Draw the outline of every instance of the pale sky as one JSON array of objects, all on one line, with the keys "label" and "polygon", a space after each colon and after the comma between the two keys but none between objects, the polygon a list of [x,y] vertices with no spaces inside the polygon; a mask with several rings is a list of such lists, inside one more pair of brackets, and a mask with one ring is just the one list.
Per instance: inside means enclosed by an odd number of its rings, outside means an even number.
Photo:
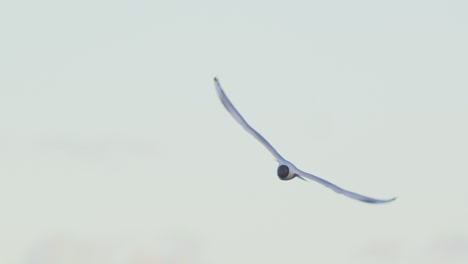
[{"label": "pale sky", "polygon": [[[44,0],[0,3],[0,263],[36,264],[49,263],[466,263],[468,259],[468,119],[468,4],[464,1],[276,1],[85,1],[71,2]],[[213,76],[218,76],[228,96],[241,113],[281,154],[301,168],[352,191],[377,198],[399,197],[391,204],[373,205],[351,200],[313,182],[281,181],[276,176],[277,163],[266,149],[236,123],[219,102],[213,84]]]}]

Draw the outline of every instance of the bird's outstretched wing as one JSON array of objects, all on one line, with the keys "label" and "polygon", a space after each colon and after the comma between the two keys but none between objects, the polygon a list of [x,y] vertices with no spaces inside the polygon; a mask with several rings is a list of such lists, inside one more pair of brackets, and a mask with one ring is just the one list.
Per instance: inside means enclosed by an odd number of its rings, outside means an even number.
[{"label": "bird's outstretched wing", "polygon": [[[223,90],[217,78],[214,78],[215,87],[219,97],[224,106],[233,117],[242,127],[259,141],[266,147],[279,163],[287,162],[266,139],[248,124],[245,120],[236,109],[230,101]],[[303,180],[309,179],[317,182],[333,190],[338,193],[360,201],[371,203],[386,203],[392,201],[396,199],[396,197],[388,200],[376,199],[368,197],[349,191],[343,189],[327,181],[309,173],[300,170],[295,167],[297,177]]]},{"label": "bird's outstretched wing", "polygon": [[338,193],[354,199],[369,203],[385,203],[390,202],[396,199],[396,197],[389,199],[376,199],[365,196],[343,189],[340,187],[321,178],[311,174],[298,169],[298,175],[302,178],[306,178],[317,182],[329,188]]},{"label": "bird's outstretched wing", "polygon": [[216,90],[221,101],[227,110],[240,125],[248,132],[264,145],[270,152],[275,158],[279,162],[285,160],[266,139],[248,124],[238,111],[236,109],[230,101],[223,90],[217,78],[215,76],[214,81]]}]

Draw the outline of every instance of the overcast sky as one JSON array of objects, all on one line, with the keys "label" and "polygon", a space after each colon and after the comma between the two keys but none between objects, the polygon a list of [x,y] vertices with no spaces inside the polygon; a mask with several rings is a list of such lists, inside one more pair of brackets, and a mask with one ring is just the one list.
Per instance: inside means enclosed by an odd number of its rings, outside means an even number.
[{"label": "overcast sky", "polygon": [[[0,4],[0,263],[55,263],[465,263],[468,259],[468,122],[468,4],[464,1],[205,1],[42,1],[11,1]],[[301,168],[348,189],[376,198],[399,197],[390,204],[370,205],[337,194],[316,183],[297,180],[282,182],[276,177],[276,163],[268,151],[234,121],[219,101],[212,82],[217,75],[228,96],[241,113],[283,156]]]}]

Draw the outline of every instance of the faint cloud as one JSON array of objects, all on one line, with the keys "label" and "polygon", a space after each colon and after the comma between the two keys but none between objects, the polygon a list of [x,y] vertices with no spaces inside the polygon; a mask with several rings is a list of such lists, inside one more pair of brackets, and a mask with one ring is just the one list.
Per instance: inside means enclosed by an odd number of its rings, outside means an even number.
[{"label": "faint cloud", "polygon": [[[28,142],[22,141],[15,145],[16,150],[22,149],[24,153],[30,152],[34,155],[48,155],[52,157],[59,157],[72,160],[88,162],[95,161],[110,161],[136,159],[149,159],[160,158],[164,151],[161,148],[160,144],[150,139],[134,137],[96,136],[53,136],[34,139]],[[12,143],[9,147],[13,147]]]},{"label": "faint cloud", "polygon": [[29,252],[25,264],[80,264],[84,263],[89,264],[143,264],[166,263],[176,264],[193,263],[201,263],[198,252],[199,248],[193,239],[187,236],[183,237],[174,235],[170,236],[154,237],[130,236],[114,236],[103,237],[87,237],[65,236],[58,236],[43,240]]},{"label": "faint cloud", "polygon": [[[446,261],[450,261],[450,263],[468,263],[468,236],[460,234],[451,234],[442,236],[432,241],[431,242],[428,248],[432,255],[434,260]],[[433,263],[441,263],[435,261]]]},{"label": "faint cloud", "polygon": [[461,233],[449,234],[435,236],[431,238],[423,237],[414,238],[414,237],[401,238],[377,239],[366,245],[359,257],[360,262],[371,263],[422,263],[426,264],[431,263],[458,263],[468,263],[468,236]]}]

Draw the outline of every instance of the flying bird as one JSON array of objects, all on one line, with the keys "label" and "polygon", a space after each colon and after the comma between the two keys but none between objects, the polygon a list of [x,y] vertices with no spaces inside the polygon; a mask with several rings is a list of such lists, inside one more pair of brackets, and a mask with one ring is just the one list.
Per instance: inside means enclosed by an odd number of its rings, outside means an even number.
[{"label": "flying bird", "polygon": [[354,199],[369,203],[385,203],[390,202],[396,199],[396,197],[389,199],[375,199],[346,190],[321,178],[298,169],[294,164],[283,158],[273,146],[259,133],[255,129],[251,127],[236,109],[226,95],[220,84],[219,80],[215,76],[214,82],[218,96],[226,109],[241,126],[267,148],[270,153],[272,154],[279,164],[277,171],[277,175],[282,181],[291,180],[296,177],[305,180],[309,179],[319,183],[329,188],[338,193]]}]

